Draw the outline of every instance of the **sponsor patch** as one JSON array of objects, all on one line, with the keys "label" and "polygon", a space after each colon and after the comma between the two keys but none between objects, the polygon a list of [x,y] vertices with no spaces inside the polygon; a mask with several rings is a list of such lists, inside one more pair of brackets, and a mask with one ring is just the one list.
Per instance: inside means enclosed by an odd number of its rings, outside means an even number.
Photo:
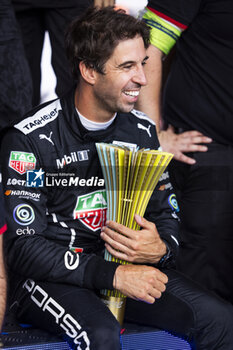
[{"label": "sponsor patch", "polygon": [[167,171],[163,173],[160,178],[159,181],[164,181],[168,179],[169,179],[169,175],[168,171]]},{"label": "sponsor patch", "polygon": [[25,190],[6,190],[5,193],[6,196],[16,196],[21,199],[31,199],[35,201],[39,201],[40,199],[41,193],[30,192]]},{"label": "sponsor patch", "polygon": [[67,251],[64,256],[64,261],[65,267],[69,270],[73,270],[77,269],[77,268],[79,265],[79,256],[78,254],[74,254],[70,251]]},{"label": "sponsor patch", "polygon": [[26,135],[37,129],[42,127],[56,119],[58,117],[58,113],[61,109],[61,105],[59,100],[57,100],[52,103],[48,105],[41,109],[31,117],[26,118],[22,121],[15,125],[14,127],[22,132]]},{"label": "sponsor patch", "polygon": [[172,210],[176,210],[174,211],[179,212],[179,208],[178,203],[176,197],[176,195],[175,194],[171,194],[168,198],[168,203]]},{"label": "sponsor patch", "polygon": [[27,225],[27,227],[23,229],[19,228],[16,230],[16,234],[20,236],[23,235],[33,235],[35,234],[35,230],[31,228],[30,229]]},{"label": "sponsor patch", "polygon": [[16,206],[13,211],[13,215],[14,221],[21,225],[26,226],[30,224],[35,220],[35,216],[33,208],[29,205],[24,203]]},{"label": "sponsor patch", "polygon": [[25,186],[26,184],[26,180],[22,180],[14,178],[8,178],[7,183],[7,185],[11,185],[16,186],[14,185]]},{"label": "sponsor patch", "polygon": [[70,250],[76,253],[82,253],[83,252],[83,248],[77,247],[71,247]]},{"label": "sponsor patch", "polygon": [[97,231],[99,229],[104,225],[106,220],[107,205],[106,190],[102,190],[100,191],[95,191],[78,197],[75,208],[73,214],[74,219],[78,219],[86,226],[93,231]]},{"label": "sponsor patch", "polygon": [[158,190],[160,191],[164,191],[165,189],[165,185],[161,185]]},{"label": "sponsor patch", "polygon": [[73,342],[76,346],[75,345],[75,349],[80,350],[90,350],[90,341],[86,332],[78,322],[78,321],[71,316],[64,308],[43,289],[31,279],[27,279],[22,288],[26,290],[35,306],[35,307],[39,308],[47,315],[53,318],[56,323],[61,329],[62,333],[64,333],[70,338],[72,338]]},{"label": "sponsor patch", "polygon": [[88,154],[89,150],[84,150],[80,151],[72,152],[70,153],[71,154],[65,155],[60,159],[56,159],[57,168],[60,169],[61,169],[65,166],[69,164],[88,160],[89,158]]},{"label": "sponsor patch", "polygon": [[31,170],[35,169],[36,163],[36,159],[33,153],[30,153],[18,151],[11,151],[9,161],[9,167],[11,168],[21,175],[26,173],[27,170]]},{"label": "sponsor patch", "polygon": [[168,190],[169,188],[169,190],[173,189],[173,187],[171,183],[169,181],[169,183],[161,185],[158,189],[160,191]]}]

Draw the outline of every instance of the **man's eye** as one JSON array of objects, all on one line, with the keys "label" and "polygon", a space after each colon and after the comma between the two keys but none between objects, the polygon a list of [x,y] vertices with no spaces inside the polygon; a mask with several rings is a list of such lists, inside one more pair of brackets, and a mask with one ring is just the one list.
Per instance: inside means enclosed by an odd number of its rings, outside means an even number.
[{"label": "man's eye", "polygon": [[127,65],[123,67],[125,68],[123,69],[127,69],[125,70],[130,69],[132,68],[132,65]]},{"label": "man's eye", "polygon": [[142,62],[142,66],[146,65],[147,63],[148,62],[144,61]]}]

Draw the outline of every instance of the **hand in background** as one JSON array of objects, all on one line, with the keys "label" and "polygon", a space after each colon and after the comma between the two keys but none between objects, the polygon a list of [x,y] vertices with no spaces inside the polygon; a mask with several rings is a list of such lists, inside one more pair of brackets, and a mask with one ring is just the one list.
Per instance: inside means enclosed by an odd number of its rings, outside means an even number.
[{"label": "hand in background", "polygon": [[203,135],[203,134],[195,130],[191,131],[184,132],[180,134],[175,134],[173,126],[169,126],[169,128],[165,131],[160,131],[159,135],[158,135],[161,146],[164,151],[169,152],[174,154],[174,159],[189,164],[195,164],[196,161],[192,158],[185,155],[184,152],[206,152],[208,149],[206,145],[201,145],[204,143],[211,143],[212,139]]}]

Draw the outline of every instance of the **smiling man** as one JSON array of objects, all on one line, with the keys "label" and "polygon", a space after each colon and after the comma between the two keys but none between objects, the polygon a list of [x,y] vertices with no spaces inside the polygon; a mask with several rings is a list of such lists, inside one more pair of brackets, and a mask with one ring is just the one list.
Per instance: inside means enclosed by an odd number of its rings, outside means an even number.
[{"label": "smiling man", "polygon": [[[197,349],[231,350],[233,340],[232,331],[233,317],[232,306],[216,299],[176,272],[167,268],[172,265],[178,251],[178,217],[168,173],[163,174],[158,186],[152,195],[144,217],[134,216],[141,230],[136,232],[114,222],[105,222],[107,206],[106,193],[102,181],[96,181],[103,178],[95,146],[96,142],[127,144],[134,147],[155,149],[159,147],[154,124],[147,116],[133,109],[141,90],[146,83],[143,67],[147,60],[146,50],[149,42],[149,30],[144,22],[108,7],[100,10],[92,8],[81,18],[74,21],[67,31],[66,40],[67,52],[73,74],[77,81],[77,87],[64,97],[43,105],[32,111],[9,131],[3,141],[2,153],[6,206],[9,230],[6,235],[7,256],[10,273],[10,300],[20,321],[26,322],[62,336],[67,340],[73,349],[84,350],[120,350],[120,326],[109,310],[99,298],[99,290],[116,288],[128,297],[125,318],[129,321],[162,328],[195,340]],[[104,244],[113,255],[135,264],[121,265],[103,260]],[[57,186],[44,186],[43,175],[52,177]],[[94,179],[95,183],[88,185],[88,179]]]},{"label": "smiling man", "polygon": [[113,54],[107,61],[101,73],[101,74],[93,69],[88,69],[83,61],[80,64],[80,71],[83,78],[80,82],[81,89],[77,89],[76,94],[76,105],[78,106],[80,113],[85,115],[89,119],[99,122],[107,122],[113,117],[116,111],[126,113],[132,110],[137,100],[142,86],[146,85],[146,80],[143,67],[147,59],[145,45],[141,36],[137,35],[135,38],[122,41],[115,47]]}]

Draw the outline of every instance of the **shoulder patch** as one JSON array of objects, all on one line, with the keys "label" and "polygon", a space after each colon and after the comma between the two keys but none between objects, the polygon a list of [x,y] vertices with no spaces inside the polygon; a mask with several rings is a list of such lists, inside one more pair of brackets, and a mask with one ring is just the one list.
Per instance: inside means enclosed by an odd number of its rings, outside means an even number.
[{"label": "shoulder patch", "polygon": [[26,135],[32,132],[37,129],[42,127],[48,123],[52,122],[54,120],[58,117],[58,113],[61,108],[60,100],[59,99],[52,102],[54,103],[49,104],[35,113],[33,116],[27,118],[15,125],[14,126],[14,127],[22,132]]},{"label": "shoulder patch", "polygon": [[141,119],[146,120],[152,124],[155,125],[155,122],[144,113],[135,109],[134,109],[130,112],[138,118]]}]

